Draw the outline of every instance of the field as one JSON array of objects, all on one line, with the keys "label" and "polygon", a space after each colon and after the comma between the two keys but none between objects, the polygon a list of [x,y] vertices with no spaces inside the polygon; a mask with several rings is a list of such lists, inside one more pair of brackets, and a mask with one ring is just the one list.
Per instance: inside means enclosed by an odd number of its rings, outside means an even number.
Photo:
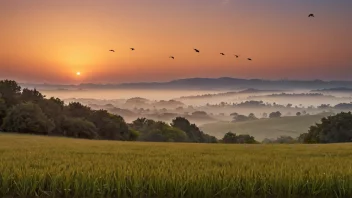
[{"label": "field", "polygon": [[261,141],[266,138],[276,138],[280,136],[285,135],[294,137],[298,137],[300,134],[308,132],[309,127],[316,123],[320,123],[320,119],[330,114],[323,114],[319,115],[293,116],[287,117],[267,119],[263,119],[251,121],[239,122],[235,123],[229,122],[221,122],[206,124],[200,127],[204,132],[214,136],[221,139],[224,135],[226,133],[230,131],[237,134],[248,134],[254,136],[256,140]]},{"label": "field", "polygon": [[352,144],[310,145],[241,145],[152,143],[100,141],[21,135],[0,134],[0,197],[152,197],[352,197]]}]

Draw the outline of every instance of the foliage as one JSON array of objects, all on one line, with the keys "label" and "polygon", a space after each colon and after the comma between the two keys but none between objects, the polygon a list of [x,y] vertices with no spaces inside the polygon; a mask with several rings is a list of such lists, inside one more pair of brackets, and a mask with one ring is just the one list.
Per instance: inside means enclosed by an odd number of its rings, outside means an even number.
[{"label": "foliage", "polygon": [[278,118],[282,116],[280,115],[282,115],[280,111],[275,111],[277,112],[273,112],[269,114],[269,118]]},{"label": "foliage", "polygon": [[322,104],[320,105],[316,108],[323,109],[331,108],[330,104]]},{"label": "foliage", "polygon": [[88,120],[95,124],[95,125],[98,129],[98,133],[100,138],[104,139],[115,140],[129,140],[129,132],[127,124],[121,116],[115,115],[109,113],[105,110],[99,110],[95,111],[92,111],[90,116]]},{"label": "foliage", "polygon": [[53,98],[53,97],[49,99],[45,99],[39,102],[39,105],[44,113],[46,114],[48,118],[52,120],[55,124],[55,128],[54,128],[52,133],[59,135],[63,133],[62,125],[64,117],[64,102],[57,98]]},{"label": "foliage", "polygon": [[246,121],[257,120],[258,118],[252,113],[251,113],[247,116],[238,114],[236,113],[237,114],[232,114],[233,116],[233,122],[241,122]]},{"label": "foliage", "polygon": [[24,102],[29,102],[36,103],[36,104],[40,102],[45,99],[43,98],[46,96],[44,96],[38,91],[36,89],[32,90],[26,88],[25,87],[22,91],[20,98],[21,101]]},{"label": "foliage", "polygon": [[8,132],[30,133],[46,135],[52,131],[55,126],[53,122],[44,114],[39,106],[30,102],[22,103],[12,107],[9,111],[7,115],[3,120],[2,129]]},{"label": "foliage", "polygon": [[6,116],[6,112],[7,110],[6,105],[4,100],[0,97],[0,128],[1,130],[1,126],[3,122],[3,120]]},{"label": "foliage", "polygon": [[183,131],[187,134],[189,141],[193,142],[206,143],[216,143],[217,141],[215,137],[211,136],[206,134],[198,128],[195,124],[191,124],[186,118],[182,117],[176,117],[176,118],[172,120],[171,126],[179,129]]},{"label": "foliage", "polygon": [[0,97],[5,101],[5,105],[8,107],[12,107],[14,105],[18,104],[19,97],[21,93],[21,88],[17,83],[17,82],[10,80],[1,80],[0,83]]},{"label": "foliage", "polygon": [[98,130],[95,125],[91,122],[88,121],[81,118],[65,118],[63,121],[63,125],[62,127],[64,135],[68,137],[81,138],[90,139],[94,139],[98,137],[97,130],[98,132]]},{"label": "foliage", "polygon": [[188,139],[187,134],[183,131],[177,128],[171,126],[163,122],[159,121],[155,121],[143,118],[139,118],[133,122],[131,126],[133,130],[139,131],[140,135],[138,139],[139,140],[143,141],[164,142],[184,142],[188,141]]},{"label": "foliage", "polygon": [[72,117],[87,118],[91,115],[92,111],[90,107],[80,104],[82,103],[76,102],[72,102],[67,106],[65,106],[65,114]]},{"label": "foliage", "polygon": [[301,142],[308,143],[331,143],[348,142],[352,142],[352,116],[351,112],[346,113],[342,112],[333,116],[325,117],[321,119],[321,123],[317,123],[317,124],[310,127],[308,133],[301,134],[299,138]]},{"label": "foliage", "polygon": [[249,135],[236,135],[235,133],[229,132],[225,134],[222,140],[223,143],[241,144],[253,144],[258,142],[256,141],[255,141],[254,137]]}]

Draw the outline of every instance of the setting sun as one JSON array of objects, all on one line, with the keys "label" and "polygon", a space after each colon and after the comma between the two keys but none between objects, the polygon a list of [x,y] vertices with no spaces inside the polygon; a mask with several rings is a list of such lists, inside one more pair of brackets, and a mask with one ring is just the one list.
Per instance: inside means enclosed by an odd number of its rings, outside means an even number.
[{"label": "setting sun", "polygon": [[76,75],[79,76],[82,74],[79,72],[77,72]]}]

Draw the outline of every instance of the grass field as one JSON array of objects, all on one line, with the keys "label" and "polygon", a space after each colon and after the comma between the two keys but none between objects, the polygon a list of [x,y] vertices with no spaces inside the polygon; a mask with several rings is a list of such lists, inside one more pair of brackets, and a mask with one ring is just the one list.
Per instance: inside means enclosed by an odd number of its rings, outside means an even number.
[{"label": "grass field", "polygon": [[320,123],[320,119],[330,114],[322,114],[320,115],[294,116],[278,118],[268,119],[263,119],[251,121],[239,122],[235,123],[229,122],[221,122],[206,124],[200,127],[204,132],[214,136],[218,138],[223,138],[224,134],[230,131],[234,133],[241,134],[248,134],[254,136],[256,140],[261,141],[266,138],[276,138],[282,135],[286,135],[294,137],[298,137],[300,134],[308,132],[309,127],[316,123]]},{"label": "grass field", "polygon": [[0,134],[0,197],[117,197],[352,197],[352,144],[310,145],[239,145],[205,144],[149,143],[82,140],[75,139],[20,135]]}]

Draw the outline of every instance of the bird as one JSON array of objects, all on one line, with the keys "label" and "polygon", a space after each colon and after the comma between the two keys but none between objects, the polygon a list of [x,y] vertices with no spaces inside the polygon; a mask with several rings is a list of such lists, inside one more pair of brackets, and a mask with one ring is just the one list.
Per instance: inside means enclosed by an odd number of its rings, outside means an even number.
[{"label": "bird", "polygon": [[136,49],[133,48],[130,48],[132,51]]},{"label": "bird", "polygon": [[247,59],[250,61],[252,61],[252,59],[250,58]]},{"label": "bird", "polygon": [[309,17],[315,17],[314,14],[309,14],[308,18]]},{"label": "bird", "polygon": [[237,55],[233,55],[237,58],[239,58],[239,56]]},{"label": "bird", "polygon": [[194,48],[195,52],[199,53],[200,51],[197,49],[195,49]]},{"label": "bird", "polygon": [[173,56],[168,57],[174,59],[174,56]]},{"label": "bird", "polygon": [[224,53],[220,53],[222,55],[226,55]]},{"label": "bird", "polygon": [[115,52],[114,50],[110,50],[108,51]]}]

